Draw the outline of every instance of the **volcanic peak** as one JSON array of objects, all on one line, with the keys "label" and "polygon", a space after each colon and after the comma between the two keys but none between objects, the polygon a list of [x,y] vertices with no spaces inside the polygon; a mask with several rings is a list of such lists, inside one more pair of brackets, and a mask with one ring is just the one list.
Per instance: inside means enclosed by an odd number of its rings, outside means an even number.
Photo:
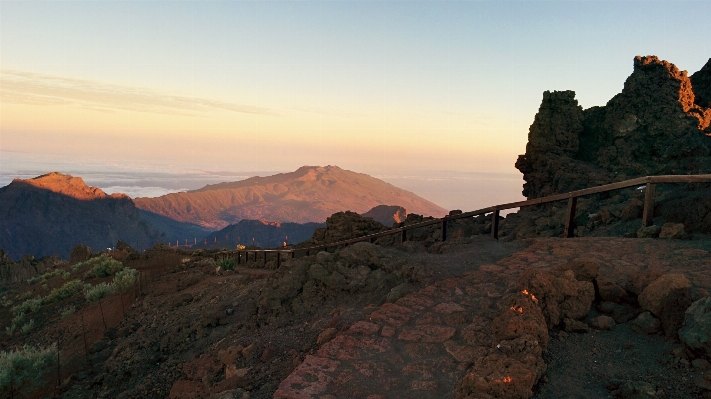
[{"label": "volcanic peak", "polygon": [[90,200],[106,198],[129,198],[124,194],[116,194],[108,195],[99,188],[90,186],[85,183],[82,178],[56,172],[52,172],[30,179],[14,179],[12,183],[17,184],[26,184],[34,187],[51,191],[56,193],[61,194],[80,200]]}]

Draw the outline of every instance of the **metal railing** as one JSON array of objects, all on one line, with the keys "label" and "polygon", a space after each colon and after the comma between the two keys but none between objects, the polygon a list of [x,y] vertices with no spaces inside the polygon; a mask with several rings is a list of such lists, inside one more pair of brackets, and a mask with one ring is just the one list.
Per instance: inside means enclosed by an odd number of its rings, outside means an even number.
[{"label": "metal railing", "polygon": [[297,252],[303,253],[307,256],[312,252],[343,246],[365,241],[373,242],[378,238],[386,236],[400,234],[403,242],[407,240],[407,231],[418,228],[440,224],[442,241],[446,240],[447,232],[447,222],[482,215],[491,214],[491,237],[498,238],[500,211],[510,209],[542,204],[557,201],[568,200],[563,237],[569,238],[574,236],[575,225],[574,221],[578,197],[595,194],[626,188],[645,185],[645,195],[642,222],[642,226],[650,226],[653,222],[653,216],[656,188],[656,184],[671,183],[711,183],[711,174],[702,175],[671,175],[647,176],[585,189],[528,200],[502,204],[454,215],[450,215],[384,231],[359,237],[305,248],[275,249],[232,250],[215,253],[215,260],[229,258],[234,258],[239,265],[243,260],[248,263],[251,253],[256,263],[258,254],[262,254],[264,265],[268,259],[268,254],[275,254],[278,267],[284,253],[288,257],[294,258]]}]

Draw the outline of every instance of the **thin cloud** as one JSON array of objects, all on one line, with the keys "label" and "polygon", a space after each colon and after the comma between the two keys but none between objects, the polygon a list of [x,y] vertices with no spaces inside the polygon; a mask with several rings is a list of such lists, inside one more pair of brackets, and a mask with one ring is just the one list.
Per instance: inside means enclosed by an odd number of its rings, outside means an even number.
[{"label": "thin cloud", "polygon": [[86,109],[110,111],[121,110],[166,114],[194,115],[211,110],[221,110],[258,115],[279,116],[277,112],[271,109],[262,107],[236,104],[203,98],[168,94],[146,88],[140,88],[83,79],[57,76],[24,71],[2,69],[0,73],[0,101],[10,103],[30,105],[71,105]]}]

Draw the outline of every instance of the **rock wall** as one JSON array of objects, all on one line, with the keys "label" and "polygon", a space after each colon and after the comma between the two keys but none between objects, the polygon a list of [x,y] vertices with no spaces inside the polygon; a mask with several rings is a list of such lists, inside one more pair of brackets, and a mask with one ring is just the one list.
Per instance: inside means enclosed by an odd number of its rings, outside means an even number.
[{"label": "rock wall", "polygon": [[673,64],[652,56],[634,58],[634,70],[625,83],[622,92],[613,97],[604,107],[593,107],[585,110],[578,104],[573,91],[544,92],[540,108],[530,128],[526,153],[518,158],[516,166],[524,175],[525,182],[523,192],[526,197],[533,198],[619,181],[646,175],[711,173],[711,139],[706,135],[711,135],[711,60],[690,79],[685,71],[681,71]]}]

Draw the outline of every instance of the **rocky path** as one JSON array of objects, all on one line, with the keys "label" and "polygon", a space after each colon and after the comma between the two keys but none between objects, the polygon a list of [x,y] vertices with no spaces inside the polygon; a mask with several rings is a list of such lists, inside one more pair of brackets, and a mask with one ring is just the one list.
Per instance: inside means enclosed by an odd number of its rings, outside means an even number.
[{"label": "rocky path", "polygon": [[[622,287],[633,285],[632,276],[639,272],[651,269],[684,274],[699,287],[711,288],[711,258],[708,253],[711,243],[704,241],[685,241],[607,238],[577,238],[568,240],[558,239],[534,239],[526,242],[529,246],[503,259],[487,264],[466,263],[471,260],[465,245],[458,251],[434,257],[423,254],[419,259],[435,269],[438,265],[444,274],[461,272],[460,276],[446,278],[397,300],[373,309],[366,317],[321,346],[313,355],[309,355],[279,386],[274,398],[455,398],[458,384],[466,376],[475,360],[494,350],[492,320],[503,311],[502,296],[516,292],[516,282],[522,271],[528,268],[546,269],[572,262],[594,261],[600,265],[600,274]],[[564,380],[565,373],[548,373],[559,381],[548,379],[548,385],[573,384]],[[583,387],[566,390],[567,397],[582,397]],[[579,360],[579,367],[585,369],[587,362],[596,367],[594,357]],[[505,385],[511,381],[503,378],[489,383]],[[604,381],[593,381],[598,392]],[[558,358],[558,364],[565,364],[565,359]],[[498,243],[482,243],[486,246],[494,246]]]}]

